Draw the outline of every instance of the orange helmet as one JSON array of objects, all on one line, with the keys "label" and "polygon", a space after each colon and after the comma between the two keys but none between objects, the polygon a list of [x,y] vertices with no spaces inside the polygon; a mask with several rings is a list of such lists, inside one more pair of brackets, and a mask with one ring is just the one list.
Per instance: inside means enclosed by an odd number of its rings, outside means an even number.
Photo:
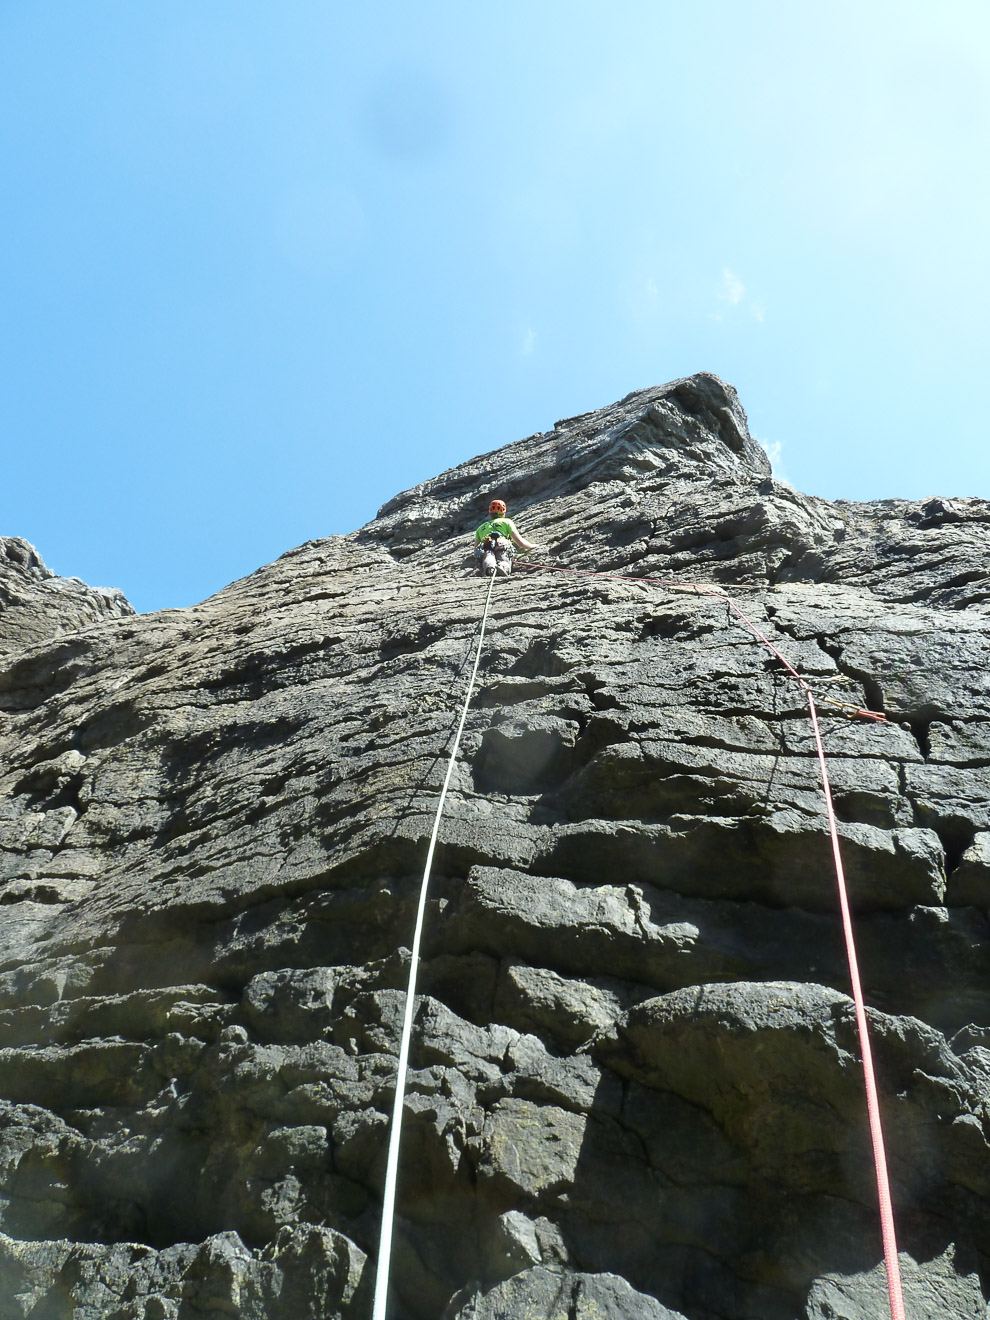
[{"label": "orange helmet", "polygon": [[493,515],[502,516],[507,512],[507,507],[504,501],[497,499],[493,499],[489,506],[489,513]]}]

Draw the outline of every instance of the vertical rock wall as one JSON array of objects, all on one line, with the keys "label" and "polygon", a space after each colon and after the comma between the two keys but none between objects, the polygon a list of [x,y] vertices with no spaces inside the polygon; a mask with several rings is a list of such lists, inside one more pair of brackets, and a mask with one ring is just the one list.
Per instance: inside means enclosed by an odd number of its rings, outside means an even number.
[{"label": "vertical rock wall", "polygon": [[[874,1032],[911,1320],[983,1320],[990,1281],[990,1161],[985,1130],[990,1069],[987,504],[968,499],[828,505],[774,481],[731,388],[704,374],[642,393],[466,464],[396,498],[359,533],[307,544],[192,609],[47,628],[25,603],[0,671],[0,1315],[172,1320],[223,1312],[254,1320],[369,1316],[391,1088],[419,874],[486,586],[471,574],[470,534],[496,493],[541,549],[540,563],[725,585],[823,697],[885,711],[887,724],[857,722],[826,703],[824,722]],[[495,587],[490,635],[443,826],[431,896],[408,1100],[394,1265],[396,1319],[873,1320],[887,1308],[861,1077],[817,771],[800,692],[719,601],[682,589],[521,569]]]}]

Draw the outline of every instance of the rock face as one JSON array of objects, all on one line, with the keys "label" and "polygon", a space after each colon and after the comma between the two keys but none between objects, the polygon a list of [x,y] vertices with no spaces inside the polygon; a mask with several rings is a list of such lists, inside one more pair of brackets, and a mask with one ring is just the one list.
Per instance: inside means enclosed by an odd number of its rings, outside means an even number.
[{"label": "rock face", "polygon": [[133,609],[118,589],[90,588],[78,578],[61,578],[50,571],[34,547],[20,537],[0,537],[0,657],[9,654],[18,647],[45,641],[59,634],[74,632],[95,623],[135,614]]},{"label": "rock face", "polygon": [[[821,706],[878,1065],[909,1317],[983,1320],[990,1283],[990,855],[989,504],[971,499],[827,504],[775,481],[731,388],[705,374],[647,391],[466,464],[394,499],[359,533],[308,543],[193,609],[136,617],[48,611],[43,589],[7,611],[0,685],[0,1315],[175,1320],[221,1312],[255,1320],[368,1316],[395,1059],[420,871],[487,587],[470,573],[470,533],[499,493],[548,564],[725,586],[823,697],[885,712],[887,724],[853,720],[841,705]],[[868,1320],[888,1314],[863,1089],[816,764],[801,692],[719,600],[686,589],[520,568],[495,586],[488,641],[441,832],[431,894],[408,1097],[393,1266],[395,1320]]]}]

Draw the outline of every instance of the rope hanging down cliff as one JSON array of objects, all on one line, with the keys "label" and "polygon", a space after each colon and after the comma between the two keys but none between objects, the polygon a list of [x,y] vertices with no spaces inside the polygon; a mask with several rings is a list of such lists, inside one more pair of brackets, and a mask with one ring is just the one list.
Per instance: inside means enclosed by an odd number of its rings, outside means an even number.
[{"label": "rope hanging down cliff", "polygon": [[[720,599],[775,657],[800,686],[806,697],[820,771],[833,856],[833,861],[860,1046],[878,1197],[891,1320],[905,1320],[896,1237],[878,1095],[856,947],[827,765],[812,688],[786,658],[742,611],[728,594],[706,584],[569,569],[556,566],[523,562],[523,567],[673,587]],[[879,722],[887,721],[883,713],[852,707],[856,716]]]},{"label": "rope hanging down cliff", "polygon": [[[897,1246],[877,1088],[854,935],[827,766],[814,694],[806,680],[726,593],[706,584],[605,573],[524,562],[522,567],[584,576],[608,578],[687,590],[721,600],[781,664],[802,689],[807,702],[822,783],[861,1053],[878,1197],[891,1320],[905,1320]],[[387,1303],[403,1108],[415,1003],[416,983],[429,880],[443,809],[478,671],[495,577],[491,575],[483,612],[474,662],[437,808],[426,859],[417,912],[398,1061],[383,1201],[382,1223],[372,1320],[385,1320]],[[834,702],[848,710],[856,717],[885,723],[884,713]]]},{"label": "rope hanging down cliff", "polygon": [[474,662],[438,802],[422,878],[412,947],[400,1045],[397,1063],[395,1088],[383,1198],[383,1208],[372,1320],[385,1320],[388,1295],[392,1241],[404,1099],[416,994],[416,984],[429,881],[441,818],[479,666],[495,577],[494,572],[490,577],[478,638]]}]

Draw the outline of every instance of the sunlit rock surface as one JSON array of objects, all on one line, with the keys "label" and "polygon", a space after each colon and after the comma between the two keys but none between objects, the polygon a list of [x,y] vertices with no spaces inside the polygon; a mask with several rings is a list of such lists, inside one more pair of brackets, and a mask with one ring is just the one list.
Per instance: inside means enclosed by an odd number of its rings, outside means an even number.
[{"label": "sunlit rock surface", "polygon": [[23,538],[0,536],[0,658],[19,647],[45,641],[59,634],[75,632],[92,624],[135,614],[133,609],[119,590],[112,588],[91,588],[77,578],[61,578],[47,568],[37,550]]},{"label": "sunlit rock surface", "polygon": [[[191,609],[128,617],[123,599],[77,585],[56,592],[25,541],[2,541],[0,633],[0,1316],[172,1320],[221,1313],[259,1320],[369,1316],[394,1065],[419,877],[486,589],[471,573],[470,535],[496,493],[539,547],[534,562],[725,587],[825,699],[886,712],[887,724],[851,720],[843,705],[821,705],[877,1058],[911,1320],[983,1320],[990,1283],[990,851],[989,504],[966,498],[828,504],[775,481],[732,389],[702,374],[627,399],[470,462],[394,499],[359,533],[308,543]],[[718,599],[682,588],[518,569],[496,585],[480,677],[439,839],[417,1013],[393,1264],[396,1320],[872,1320],[888,1314],[862,1080],[818,774],[801,692]]]}]

